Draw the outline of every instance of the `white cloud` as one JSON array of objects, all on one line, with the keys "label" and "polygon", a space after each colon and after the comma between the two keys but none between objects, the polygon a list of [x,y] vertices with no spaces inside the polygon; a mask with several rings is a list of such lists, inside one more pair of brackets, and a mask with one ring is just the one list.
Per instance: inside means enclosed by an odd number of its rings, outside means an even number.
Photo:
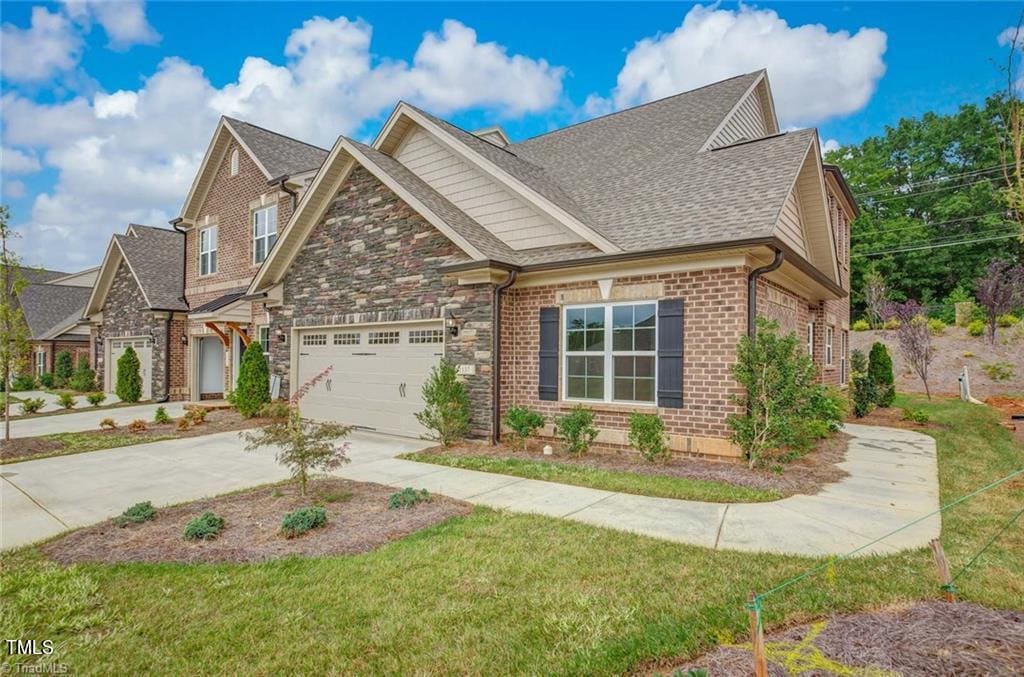
[{"label": "white cloud", "polygon": [[149,24],[145,14],[144,3],[140,0],[73,0],[65,2],[65,8],[68,14],[87,29],[91,26],[92,21],[101,24],[109,40],[108,47],[118,51],[123,51],[137,44],[150,45],[158,43],[161,39],[160,34]]},{"label": "white cloud", "polygon": [[674,31],[642,39],[628,53],[611,98],[613,108],[621,108],[664,97],[747,72],[767,68],[776,102],[777,111],[783,125],[807,125],[860,110],[867,104],[886,68],[882,57],[886,49],[887,36],[883,31],[873,28],[862,28],[852,35],[844,30],[831,32],[821,24],[791,26],[774,11],[742,6],[735,10],[699,5],[692,8]]},{"label": "white cloud", "polygon": [[1024,47],[1024,28],[1020,28],[1016,26],[1011,26],[1004,29],[997,37],[997,43],[1001,46],[1008,46],[1012,44],[1019,48]]},{"label": "white cloud", "polygon": [[21,180],[7,180],[6,178],[3,182],[3,195],[9,198],[16,199],[23,197],[26,193],[26,186]]},{"label": "white cloud", "polygon": [[122,90],[48,104],[37,103],[12,92],[2,98],[4,144],[37,149],[45,165],[58,171],[53,189],[36,196],[30,215],[14,215],[25,236],[18,245],[25,260],[57,267],[99,261],[109,234],[122,230],[128,221],[161,225],[178,212],[220,114],[232,115],[329,148],[339,134],[354,134],[366,121],[378,118],[402,98],[443,114],[479,106],[503,117],[555,107],[562,99],[563,68],[508,51],[494,42],[481,42],[473,30],[456,21],[445,21],[439,32],[426,33],[411,62],[375,58],[371,51],[372,27],[343,17],[332,20],[316,17],[292,31],[284,47],[282,64],[254,56],[245,60],[235,80],[217,89],[199,67],[178,58],[165,59],[137,90]]},{"label": "white cloud", "polygon": [[3,24],[0,36],[0,46],[2,50],[2,77],[11,82],[31,82],[47,80],[57,74],[74,68],[80,60],[84,42],[78,30],[64,14],[57,12],[52,13],[42,7],[34,7],[31,14],[30,26],[23,30],[11,24]]},{"label": "white cloud", "polygon": [[0,150],[0,173],[6,176],[10,175],[27,174],[37,172],[41,168],[38,159],[32,154],[21,151],[17,149],[4,146]]},{"label": "white cloud", "polygon": [[835,139],[830,138],[826,140],[822,143],[821,148],[822,155],[832,151],[838,150],[842,145]]}]

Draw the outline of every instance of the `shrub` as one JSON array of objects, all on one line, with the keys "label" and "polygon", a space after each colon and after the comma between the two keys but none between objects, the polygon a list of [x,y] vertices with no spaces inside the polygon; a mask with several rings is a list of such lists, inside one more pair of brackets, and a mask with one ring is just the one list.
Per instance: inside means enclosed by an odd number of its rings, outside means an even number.
[{"label": "shrub", "polygon": [[1018,318],[1012,314],[1007,313],[998,316],[996,320],[997,326],[1003,328],[1008,328],[1013,326],[1019,322]]},{"label": "shrub", "polygon": [[313,506],[300,508],[283,516],[280,528],[287,538],[293,538],[316,528],[324,526],[327,521],[326,511],[323,507]]},{"label": "shrub", "polygon": [[569,413],[556,418],[556,429],[559,436],[562,440],[564,449],[572,455],[581,455],[587,452],[598,433],[597,429],[593,424],[595,413],[590,409],[580,404],[575,406]]},{"label": "shrub", "polygon": [[504,425],[510,429],[513,445],[525,450],[528,439],[536,433],[545,423],[544,415],[525,407],[511,406],[502,421]]},{"label": "shrub", "polygon": [[211,540],[216,538],[223,529],[225,525],[224,519],[209,511],[204,512],[204,513],[188,522],[184,530],[184,538],[187,540]]},{"label": "shrub", "polygon": [[140,371],[140,363],[137,354],[132,347],[128,346],[123,354],[117,361],[117,374],[115,391],[119,399],[124,402],[134,403],[140,401],[142,394],[142,381]]},{"label": "shrub", "polygon": [[928,414],[923,409],[905,408],[902,411],[902,420],[912,422],[923,425],[929,422],[930,418]]},{"label": "shrub", "polygon": [[853,331],[858,332],[867,331],[871,329],[870,323],[864,319],[860,319],[852,323],[851,328]]},{"label": "shrub", "polygon": [[65,392],[60,392],[57,397],[57,402],[63,409],[71,409],[75,407],[76,401],[72,394]]},{"label": "shrub", "polygon": [[156,511],[150,501],[144,501],[136,504],[128,508],[120,515],[114,518],[114,523],[119,526],[123,527],[132,524],[137,524],[152,520],[156,515]]},{"label": "shrub", "polygon": [[878,398],[874,381],[868,372],[868,361],[864,354],[861,350],[854,350],[851,354],[851,377],[852,387],[851,396],[854,415],[858,418],[864,417],[873,409]]},{"label": "shrub", "polygon": [[71,352],[67,350],[61,350],[56,354],[54,366],[54,380],[57,386],[63,387],[69,380],[73,373],[73,362]]},{"label": "shrub", "polygon": [[843,392],[832,386],[813,388],[808,401],[807,413],[811,419],[809,425],[808,432],[817,439],[822,439],[839,430],[846,415],[846,398]]},{"label": "shrub", "polygon": [[883,327],[887,330],[895,330],[899,328],[901,324],[899,319],[895,318],[888,318],[884,323]]},{"label": "shrub", "polygon": [[972,320],[967,326],[967,331],[970,336],[975,337],[979,337],[984,335],[986,328],[985,322],[982,320]]},{"label": "shrub", "polygon": [[245,350],[241,360],[236,388],[232,393],[233,397],[233,404],[243,417],[250,418],[256,415],[264,405],[270,402],[269,379],[269,370],[262,346],[258,341],[252,341]]},{"label": "shrub", "polygon": [[20,405],[21,414],[26,415],[33,414],[39,412],[45,404],[45,400],[41,398],[29,398],[22,401]]},{"label": "shrub", "polygon": [[39,384],[44,388],[49,389],[55,387],[55,379],[52,373],[47,372],[40,375],[39,378]]},{"label": "shrub", "polygon": [[1004,362],[997,362],[995,363],[987,363],[982,365],[983,370],[989,378],[995,381],[1000,381],[1007,380],[1013,377],[1014,373],[1014,368],[1012,364]]},{"label": "shrub", "polygon": [[406,487],[400,491],[393,494],[389,497],[388,505],[389,509],[397,509],[410,508],[421,502],[428,502],[432,499],[429,493],[425,488],[417,491],[410,487]]},{"label": "shrub", "polygon": [[465,385],[458,378],[455,366],[446,359],[442,359],[441,363],[433,368],[422,389],[423,398],[426,405],[424,410],[415,414],[418,421],[431,432],[429,438],[440,442],[445,446],[450,446],[468,433],[470,419],[469,400]]},{"label": "shrub", "polygon": [[670,454],[667,437],[663,420],[656,414],[632,413],[629,418],[630,426],[628,436],[630,444],[639,451],[646,460],[651,461],[667,458]]},{"label": "shrub", "polygon": [[13,378],[11,384],[11,392],[21,392],[33,390],[36,388],[36,382],[35,377],[31,374],[22,374]]},{"label": "shrub", "polygon": [[192,407],[186,411],[184,418],[185,417],[191,425],[198,425],[204,423],[208,413],[207,409],[203,407]]},{"label": "shrub", "polygon": [[278,400],[269,402],[261,407],[258,415],[263,418],[276,419],[284,419],[288,417],[290,408],[287,402],[282,400]]},{"label": "shrub", "polygon": [[95,372],[90,368],[88,358],[84,356],[80,356],[77,367],[69,382],[70,387],[75,390],[81,392],[89,391],[95,389],[96,385]]},{"label": "shrub", "polygon": [[131,422],[127,427],[129,432],[138,434],[144,432],[148,430],[148,426],[146,421],[142,419],[136,419]]},{"label": "shrub", "polygon": [[118,428],[117,424],[113,418],[108,417],[100,420],[99,427],[102,429],[106,429],[113,430]]},{"label": "shrub", "polygon": [[869,354],[868,373],[874,385],[876,397],[875,402],[879,407],[890,407],[895,397],[894,374],[892,360],[887,348],[882,342],[874,342]]},{"label": "shrub", "polygon": [[154,423],[159,424],[167,424],[172,422],[172,419],[163,406],[159,406],[156,410],[154,414]]},{"label": "shrub", "polygon": [[942,320],[938,318],[930,318],[928,321],[928,327],[932,334],[936,336],[941,336],[944,332],[947,326],[947,324]]},{"label": "shrub", "polygon": [[95,407],[100,406],[104,402],[106,398],[106,394],[102,392],[92,392],[87,395],[86,398],[89,404]]},{"label": "shrub", "polygon": [[187,416],[183,416],[177,420],[176,427],[177,430],[182,431],[187,430],[191,426],[189,418]]}]

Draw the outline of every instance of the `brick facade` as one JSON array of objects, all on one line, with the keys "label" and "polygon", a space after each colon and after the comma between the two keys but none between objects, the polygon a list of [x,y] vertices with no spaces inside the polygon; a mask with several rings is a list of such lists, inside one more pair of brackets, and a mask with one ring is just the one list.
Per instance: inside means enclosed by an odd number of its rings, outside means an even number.
[{"label": "brick facade", "polygon": [[80,356],[87,357],[91,366],[93,362],[89,347],[89,341],[86,336],[79,340],[69,340],[65,338],[50,340],[30,342],[28,369],[33,375],[38,375],[36,369],[36,354],[41,351],[45,354],[44,373],[53,373],[55,365],[56,355],[65,349],[71,353],[73,368],[77,368]]}]

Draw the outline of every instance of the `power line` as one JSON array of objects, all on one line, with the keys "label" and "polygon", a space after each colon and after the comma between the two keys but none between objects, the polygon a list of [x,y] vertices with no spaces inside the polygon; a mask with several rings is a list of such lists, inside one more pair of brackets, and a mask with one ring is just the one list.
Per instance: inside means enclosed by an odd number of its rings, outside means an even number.
[{"label": "power line", "polygon": [[1020,237],[1020,233],[1016,231],[1015,232],[997,236],[970,240],[965,240],[949,242],[933,243],[921,246],[861,253],[851,254],[851,258],[866,257],[899,253],[934,249],[947,247],[1001,240]]},{"label": "power line", "polygon": [[962,177],[966,177],[990,173],[1010,167],[1010,163],[1006,163],[976,170],[927,179],[923,179],[919,181],[909,182],[897,187],[880,189],[858,193],[854,193],[854,198],[868,197],[874,195],[889,193],[899,188],[909,188],[946,181]]},{"label": "power line", "polygon": [[877,235],[881,235],[913,229],[920,228],[934,228],[946,225],[965,223],[990,216],[1004,215],[1002,211],[988,213],[958,218],[946,221],[933,223],[921,222],[914,225],[902,226],[898,228],[887,229],[883,228],[867,231],[861,231],[851,230],[851,235],[866,236]]},{"label": "power line", "polygon": [[871,199],[870,201],[874,203],[881,203],[888,202],[899,199],[905,199],[951,190],[965,188],[982,183],[986,183],[992,180],[992,177],[987,177],[975,181],[936,188],[929,190],[917,192],[912,191],[902,194],[894,194],[888,197]]}]

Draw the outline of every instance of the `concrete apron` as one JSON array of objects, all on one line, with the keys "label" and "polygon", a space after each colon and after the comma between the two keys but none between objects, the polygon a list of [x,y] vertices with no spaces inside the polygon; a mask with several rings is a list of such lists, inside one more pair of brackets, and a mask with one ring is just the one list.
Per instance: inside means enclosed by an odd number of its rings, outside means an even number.
[{"label": "concrete apron", "polygon": [[[398,487],[413,487],[499,509],[552,516],[709,548],[819,556],[841,555],[851,551],[939,508],[935,443],[931,437],[907,431],[848,424],[845,429],[853,438],[843,467],[850,475],[813,496],[795,496],[769,503],[722,504],[640,496],[395,459],[394,455],[423,448],[425,442],[359,432],[352,436],[351,462],[336,474],[344,477]],[[162,506],[284,478],[287,474],[273,463],[272,452],[245,453],[234,432],[219,435],[1,466],[0,474],[19,473],[4,479],[0,495],[4,510],[0,547],[12,547],[112,516],[138,500],[151,500]],[[937,514],[857,554],[889,554],[906,549],[923,547],[940,533],[941,521]],[[71,491],[64,488],[71,475],[77,478]],[[123,465],[118,471],[106,466]]]}]

